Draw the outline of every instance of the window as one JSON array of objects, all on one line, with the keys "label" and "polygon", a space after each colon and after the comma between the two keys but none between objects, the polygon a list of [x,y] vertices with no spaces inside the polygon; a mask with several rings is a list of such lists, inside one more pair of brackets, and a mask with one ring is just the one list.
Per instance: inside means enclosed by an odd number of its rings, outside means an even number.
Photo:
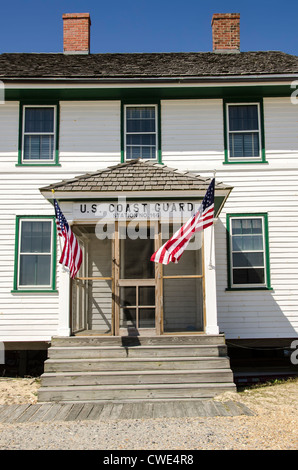
[{"label": "window", "polygon": [[258,287],[265,288],[270,288],[269,268],[268,237],[267,214],[260,214],[258,215],[228,215],[227,226],[229,237],[229,287],[236,288],[243,288],[241,287],[252,288]]},{"label": "window", "polygon": [[55,258],[54,254],[56,251],[54,231],[53,217],[49,216],[44,218],[22,217],[17,217],[16,238],[16,264],[14,290],[54,290],[55,286]]},{"label": "window", "polygon": [[21,126],[22,132],[20,140],[19,159],[19,164],[26,165],[33,165],[48,164],[52,165],[57,163],[58,153],[58,137],[57,114],[57,106],[47,105],[49,106],[33,106],[25,105],[21,107]]},{"label": "window", "polygon": [[125,111],[125,119],[124,124],[125,128],[124,137],[124,151],[126,160],[142,158],[143,159],[157,159],[157,143],[158,139],[157,132],[157,105],[139,106],[126,105],[124,109]]},{"label": "window", "polygon": [[263,141],[261,115],[260,103],[226,103],[226,119],[227,135],[226,150],[227,162],[264,162]]}]

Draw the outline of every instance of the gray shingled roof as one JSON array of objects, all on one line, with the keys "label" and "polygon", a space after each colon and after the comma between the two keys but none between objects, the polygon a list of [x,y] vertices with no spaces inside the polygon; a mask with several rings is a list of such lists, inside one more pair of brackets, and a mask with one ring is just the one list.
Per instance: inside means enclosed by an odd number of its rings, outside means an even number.
[{"label": "gray shingled roof", "polygon": [[259,75],[294,74],[298,73],[298,57],[277,51],[258,51],[256,52],[245,52],[229,54],[208,52],[171,53],[114,53],[81,55],[22,53],[5,53],[0,55],[0,76],[1,80],[10,79],[63,78],[110,79],[149,78],[154,79],[170,77],[200,78],[209,77],[230,77],[242,75]]},{"label": "gray shingled roof", "polygon": [[[49,185],[40,189],[41,193],[53,190],[61,192],[114,192],[118,193],[136,191],[180,191],[189,190],[206,191],[210,183],[210,179],[197,176],[191,173],[181,172],[163,165],[138,159],[139,160],[132,160],[126,163],[120,164],[100,170],[94,173],[89,173],[76,177],[72,179]],[[233,188],[217,182],[216,189],[230,190]]]}]

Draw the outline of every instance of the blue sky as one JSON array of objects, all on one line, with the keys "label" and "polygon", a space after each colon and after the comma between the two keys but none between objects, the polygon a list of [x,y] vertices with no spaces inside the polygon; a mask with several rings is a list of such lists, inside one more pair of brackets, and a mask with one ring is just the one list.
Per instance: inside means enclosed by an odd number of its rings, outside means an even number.
[{"label": "blue sky", "polygon": [[165,52],[212,51],[211,20],[213,13],[238,12],[240,16],[241,51],[272,50],[279,50],[298,56],[297,25],[297,1],[290,0],[283,3],[279,1],[251,0],[247,2],[242,1],[162,0],[115,0],[111,1],[97,0],[16,0],[2,3],[0,17],[0,53],[7,52],[63,52],[63,36],[62,13],[90,12],[91,18],[91,53],[116,52]]}]

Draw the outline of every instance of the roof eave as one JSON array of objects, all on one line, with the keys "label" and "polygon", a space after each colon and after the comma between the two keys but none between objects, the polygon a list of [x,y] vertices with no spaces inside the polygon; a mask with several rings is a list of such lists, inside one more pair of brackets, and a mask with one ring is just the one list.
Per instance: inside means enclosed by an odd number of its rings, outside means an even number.
[{"label": "roof eave", "polygon": [[236,82],[270,82],[278,80],[279,81],[290,81],[298,78],[298,71],[294,73],[284,74],[256,74],[234,75],[197,76],[190,77],[186,76],[151,77],[98,77],[18,77],[0,76],[0,79],[4,82],[37,83],[39,82],[44,83],[77,83],[92,84],[90,83],[107,84],[114,84],[133,83],[137,84],[144,83],[193,83]]},{"label": "roof eave", "polygon": [[[178,191],[174,190],[156,191],[148,191],[144,190],[136,191],[125,191],[121,192],[111,191],[77,191],[73,190],[69,191],[62,191],[58,189],[53,193],[51,189],[41,188],[40,191],[43,196],[50,201],[54,199],[61,200],[93,200],[98,199],[102,200],[111,199],[117,200],[119,198],[135,199],[138,198],[158,199],[173,198],[196,198],[200,199],[204,197],[207,189],[195,190],[182,190]],[[228,197],[233,188],[230,187],[220,188],[221,189],[215,188],[216,196]]]}]

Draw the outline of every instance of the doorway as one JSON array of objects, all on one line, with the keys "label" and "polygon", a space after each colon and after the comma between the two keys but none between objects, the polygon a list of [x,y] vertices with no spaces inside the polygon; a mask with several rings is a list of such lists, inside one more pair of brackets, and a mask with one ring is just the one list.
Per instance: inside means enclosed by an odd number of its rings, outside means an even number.
[{"label": "doorway", "polygon": [[120,232],[120,248],[119,293],[120,321],[119,320],[120,335],[127,335],[132,336],[136,335],[149,334],[151,335],[156,333],[156,310],[155,287],[155,268],[154,263],[150,261],[151,256],[154,252],[154,229],[143,225],[140,229],[141,238],[130,238],[127,227],[121,227]]},{"label": "doorway", "polygon": [[203,233],[195,250],[185,251],[178,264],[171,263],[166,266],[150,261],[151,256],[171,235],[175,229],[172,225],[169,232],[163,237],[161,224],[157,221],[146,223],[137,223],[139,229],[129,232],[130,223],[116,221],[113,237],[98,239],[95,226],[77,225],[73,227],[83,249],[83,264],[76,278],[72,283],[72,300],[71,317],[73,334],[82,335],[148,336],[166,334],[188,334],[203,333],[205,323],[203,245]]}]

